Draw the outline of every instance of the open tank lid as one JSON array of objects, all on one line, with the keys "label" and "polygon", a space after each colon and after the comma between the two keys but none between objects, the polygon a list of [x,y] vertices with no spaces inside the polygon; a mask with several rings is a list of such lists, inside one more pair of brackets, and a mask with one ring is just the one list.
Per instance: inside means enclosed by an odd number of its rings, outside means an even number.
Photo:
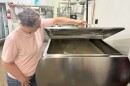
[{"label": "open tank lid", "polygon": [[84,38],[99,39],[104,39],[111,36],[112,35],[113,35],[125,29],[126,28],[120,27],[84,27],[80,28],[74,27],[45,27],[45,30],[50,38],[53,39],[69,38]]}]

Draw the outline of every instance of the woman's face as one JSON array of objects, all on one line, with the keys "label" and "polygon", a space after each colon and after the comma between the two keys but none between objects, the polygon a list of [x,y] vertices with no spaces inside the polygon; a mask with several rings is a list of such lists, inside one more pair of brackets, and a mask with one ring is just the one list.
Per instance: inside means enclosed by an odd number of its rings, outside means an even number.
[{"label": "woman's face", "polygon": [[37,31],[41,26],[41,20],[42,19],[38,18],[35,23],[33,27],[25,26],[21,26],[23,27],[23,31],[27,33],[33,33]]},{"label": "woman's face", "polygon": [[42,19],[38,18],[35,23],[33,27],[28,27],[29,31],[32,33],[38,30],[41,26],[41,20]]}]

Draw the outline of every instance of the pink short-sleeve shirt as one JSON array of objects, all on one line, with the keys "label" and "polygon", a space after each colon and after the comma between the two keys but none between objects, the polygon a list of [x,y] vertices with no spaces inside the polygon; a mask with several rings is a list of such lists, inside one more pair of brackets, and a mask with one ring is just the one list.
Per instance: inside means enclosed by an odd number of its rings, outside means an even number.
[{"label": "pink short-sleeve shirt", "polygon": [[[41,28],[39,28],[36,32],[29,34],[28,34],[24,32],[18,28],[13,31],[12,33],[7,36],[5,41],[2,53],[2,60],[6,62],[14,62],[16,65],[26,77],[30,77],[31,76],[35,73],[36,69],[36,67],[40,59],[42,52],[43,43],[44,37],[44,27],[51,26],[53,25],[53,19],[41,19]],[[13,78],[14,78],[16,77],[12,76],[9,72],[8,75]]]}]

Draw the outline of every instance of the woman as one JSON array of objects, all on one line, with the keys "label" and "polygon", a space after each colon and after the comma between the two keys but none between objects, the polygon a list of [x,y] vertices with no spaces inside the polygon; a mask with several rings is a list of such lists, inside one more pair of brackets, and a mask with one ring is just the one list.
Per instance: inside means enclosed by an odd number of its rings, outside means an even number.
[{"label": "woman", "polygon": [[36,67],[40,59],[42,51],[44,36],[43,31],[44,33],[44,27],[51,26],[58,24],[75,24],[79,25],[84,26],[85,21],[79,20],[77,20],[61,17],[47,19],[43,19],[39,17],[41,16],[35,11],[29,8],[25,8],[22,12],[18,14],[18,16],[20,20],[19,26],[10,34],[7,37],[4,44],[2,55],[2,59],[4,68],[7,70],[7,80],[8,86],[36,86],[35,75]]}]

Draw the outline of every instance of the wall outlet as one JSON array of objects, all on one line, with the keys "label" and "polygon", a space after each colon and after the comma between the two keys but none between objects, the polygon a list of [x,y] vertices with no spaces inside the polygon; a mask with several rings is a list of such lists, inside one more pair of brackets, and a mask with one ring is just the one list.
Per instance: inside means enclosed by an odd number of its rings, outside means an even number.
[{"label": "wall outlet", "polygon": [[95,24],[98,24],[98,19],[95,19]]}]

